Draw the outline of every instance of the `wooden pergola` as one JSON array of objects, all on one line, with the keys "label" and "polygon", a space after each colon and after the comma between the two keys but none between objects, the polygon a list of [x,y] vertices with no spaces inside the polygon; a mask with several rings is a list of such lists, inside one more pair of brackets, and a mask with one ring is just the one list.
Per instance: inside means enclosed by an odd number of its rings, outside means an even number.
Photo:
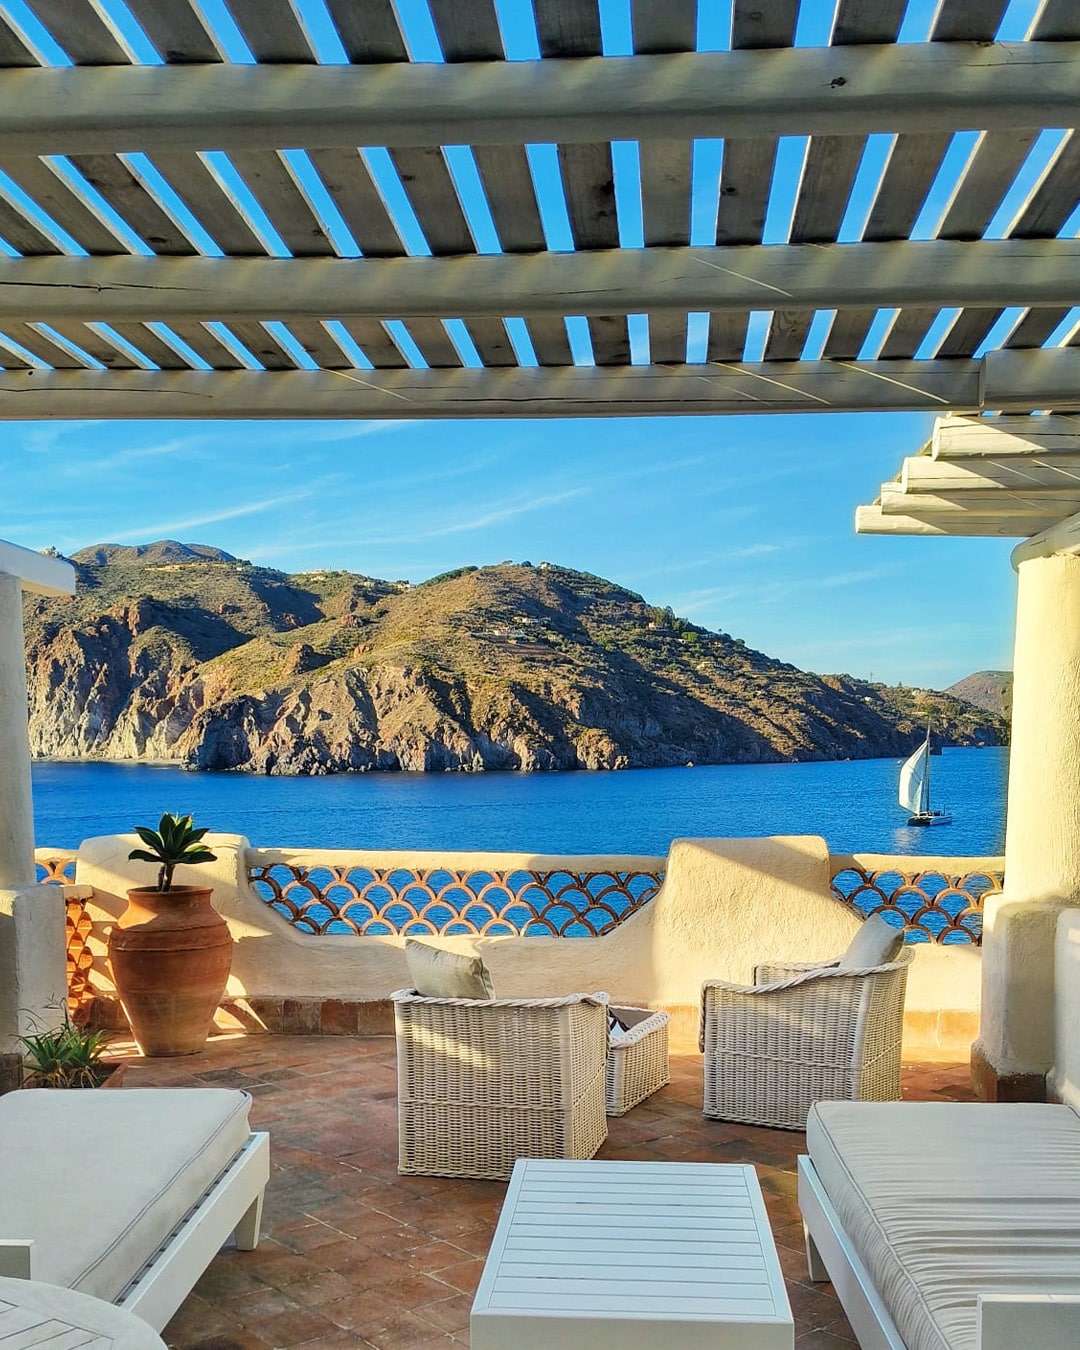
[{"label": "wooden pergola", "polygon": [[[858,517],[860,530],[895,533],[1021,536],[1006,894],[987,905],[982,1032],[974,1062],[986,1095],[1040,1095],[1053,1054],[1053,927],[1062,908],[1080,902],[1080,562],[1080,300],[1080,0],[1042,0],[1026,35],[1009,29],[1009,0],[940,0],[927,33],[904,28],[908,0],[806,0],[731,0],[730,34],[698,45],[713,12],[695,0],[619,0],[604,9],[618,31],[604,30],[596,0],[419,0],[399,13],[392,0],[220,0],[216,29],[196,0],[28,0],[33,32],[0,0],[0,418],[435,418],[913,410],[942,415],[932,440]],[[12,917],[0,953],[0,1060],[12,1056],[21,1016],[63,989],[62,950],[36,929],[26,732],[20,589],[71,590],[70,568],[0,550],[0,738],[7,749],[0,789],[0,917]]]},{"label": "wooden pergola", "polygon": [[[994,43],[1008,0],[942,0],[926,41],[898,43],[907,0],[838,0],[827,46],[795,45],[799,0],[734,0],[729,50],[697,50],[697,0],[627,0],[633,54],[606,54],[597,0],[506,0],[501,11],[518,15],[509,60],[494,0],[428,0],[441,60],[400,23],[391,0],[225,0],[234,28],[215,32],[196,0],[126,0],[131,23],[115,24],[98,0],[26,0],[42,29],[24,33],[0,2],[0,241],[0,418],[554,416],[848,410],[1022,411],[1080,406],[1080,349],[1057,331],[1080,297],[1080,240],[1061,236],[1080,199],[1080,139],[1068,131],[1000,237],[983,238],[1045,129],[1080,125],[1080,4],[1045,0],[1025,40]],[[808,137],[783,242],[761,242],[791,183],[774,173],[779,137]],[[951,172],[949,199],[934,229],[913,232],[930,193]],[[863,162],[873,134],[892,138],[883,172],[872,182]],[[988,352],[986,339],[1008,307],[1025,312]],[[967,159],[954,169],[957,134],[978,133]],[[700,172],[714,142],[723,141],[719,177]],[[691,216],[709,219],[708,242],[691,244]],[[768,325],[763,343],[747,339],[750,314]]]}]

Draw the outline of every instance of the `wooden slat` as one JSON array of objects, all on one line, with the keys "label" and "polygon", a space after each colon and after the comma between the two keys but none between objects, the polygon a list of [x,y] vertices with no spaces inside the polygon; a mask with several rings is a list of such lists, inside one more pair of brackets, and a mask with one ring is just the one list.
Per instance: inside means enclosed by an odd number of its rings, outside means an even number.
[{"label": "wooden slat", "polygon": [[16,322],[6,322],[2,332],[39,359],[58,370],[77,370],[86,368],[85,363],[79,360],[66,349],[53,342],[44,334],[39,332],[29,324]]},{"label": "wooden slat", "polygon": [[289,331],[306,352],[320,368],[331,370],[344,370],[351,369],[353,364],[323,323],[318,321],[296,321],[289,325]]},{"label": "wooden slat", "polygon": [[79,196],[48,162],[35,158],[18,157],[12,158],[2,157],[0,161],[0,168],[88,253],[103,256],[121,254],[129,251],[121,237],[94,206]]},{"label": "wooden slat", "polygon": [[392,0],[363,0],[362,4],[354,0],[325,0],[325,4],[350,61],[359,64],[404,62],[408,60],[408,51],[398,23]]},{"label": "wooden slat", "polygon": [[931,41],[993,41],[1005,11],[1010,0],[941,0],[930,34]]},{"label": "wooden slat", "polygon": [[537,252],[544,249],[546,242],[540,213],[525,147],[516,145],[486,146],[474,147],[474,158],[488,201],[499,242],[504,252]]},{"label": "wooden slat", "polygon": [[[924,340],[928,330],[939,312],[936,308],[918,307],[905,307],[895,317],[878,354],[881,359],[912,359]],[[872,319],[874,311],[870,311]]]},{"label": "wooden slat", "polygon": [[[823,243],[837,240],[866,144],[865,136],[812,136],[808,143],[788,238],[794,243]],[[895,42],[907,0],[842,0],[834,19],[831,41],[835,47]],[[801,355],[814,313],[801,310],[774,310],[764,349],[765,359],[795,359]]]},{"label": "wooden slat", "polygon": [[0,369],[9,370],[27,370],[33,368],[31,363],[22,356],[17,353],[5,343],[3,333],[0,333]]},{"label": "wooden slat", "polygon": [[218,63],[224,60],[224,54],[211,27],[191,0],[127,0],[127,6],[161,57],[167,62],[173,64],[199,63],[203,64]]},{"label": "wooden slat", "polygon": [[240,321],[230,320],[228,326],[230,330],[245,347],[267,371],[290,371],[297,369],[297,363],[292,355],[262,323],[253,321]]},{"label": "wooden slat", "polygon": [[70,58],[80,64],[99,66],[128,64],[131,58],[128,46],[96,0],[26,0],[27,5]]},{"label": "wooden slat", "polygon": [[267,249],[231,194],[199,155],[185,152],[175,153],[157,153],[152,161],[157,169],[223,252],[231,256],[265,256]]},{"label": "wooden slat", "polygon": [[230,159],[293,257],[333,257],[336,251],[321,222],[280,154],[273,151],[234,152]]},{"label": "wooden slat", "polygon": [[145,356],[148,361],[162,370],[182,370],[190,368],[188,363],[180,353],[166,342],[155,332],[145,325],[130,323],[117,323],[112,326],[117,334]]},{"label": "wooden slat", "polygon": [[317,57],[293,7],[289,0],[226,0],[229,10],[252,53],[260,63],[277,64],[300,64],[317,61]]},{"label": "wooden slat", "polygon": [[59,335],[72,343],[109,369],[123,370],[140,368],[128,353],[110,341],[106,335],[97,332],[87,325],[67,324],[61,322],[52,326]]},{"label": "wooden slat", "polygon": [[1031,39],[1039,41],[1059,41],[1080,39],[1080,9],[1074,0],[1044,0],[1028,35]]},{"label": "wooden slat", "polygon": [[[618,246],[618,231],[614,192],[614,178],[610,142],[596,141],[572,146],[559,142],[558,155],[574,247],[583,250]],[[542,58],[595,57],[603,54],[598,0],[534,0],[538,36]],[[625,319],[618,316],[590,316],[588,327],[596,365],[618,364],[627,359],[629,337]]]},{"label": "wooden slat", "polygon": [[574,363],[564,319],[558,316],[527,314],[526,318],[529,332],[537,359],[541,366],[557,367],[562,366],[572,366]]},{"label": "wooden slat", "polygon": [[745,348],[747,321],[746,312],[730,311],[721,311],[710,313],[707,347],[707,360],[711,362],[738,362],[742,360]]},{"label": "wooden slat", "polygon": [[433,318],[424,318],[410,320],[407,328],[428,367],[435,369],[442,369],[459,367],[463,364],[460,356],[441,321]]},{"label": "wooden slat", "polygon": [[227,345],[201,323],[178,321],[168,325],[171,331],[214,369],[225,371],[240,370],[245,368],[243,364]]},{"label": "wooden slat", "polygon": [[[690,232],[693,145],[689,140],[652,140],[639,143],[644,242],[646,246],[688,245]],[[696,48],[697,0],[633,0],[631,13],[634,49],[639,54],[692,51]],[[650,358],[653,363],[682,363],[686,360],[687,316],[672,314],[652,314],[648,317]]]},{"label": "wooden slat", "polygon": [[3,195],[0,188],[0,238],[4,239],[12,249],[25,256],[36,256],[59,255],[64,251],[20,207]]},{"label": "wooden slat", "polygon": [[168,256],[191,256],[199,252],[180,224],[166,211],[122,160],[115,155],[81,155],[72,157],[71,163],[137,236],[145,242],[156,254]]},{"label": "wooden slat", "polygon": [[508,367],[518,365],[517,356],[502,319],[494,316],[484,316],[468,320],[466,327],[481,359],[487,367]]},{"label": "wooden slat", "polygon": [[368,358],[377,369],[408,369],[409,362],[380,322],[374,319],[345,320],[342,325]]},{"label": "wooden slat", "polygon": [[39,64],[38,57],[25,33],[7,15],[0,15],[0,68],[33,68]]},{"label": "wooden slat", "polygon": [[404,256],[406,250],[396,225],[382,199],[366,164],[356,149],[311,150],[309,158],[361,251],[367,257],[389,257]]},{"label": "wooden slat", "polygon": [[895,41],[909,0],[839,0],[831,40],[834,45],[873,43],[889,43]]},{"label": "wooden slat", "polygon": [[445,59],[449,62],[469,60],[497,60],[503,58],[504,52],[497,14],[493,0],[469,0],[469,4],[457,0],[429,0],[429,7]]}]

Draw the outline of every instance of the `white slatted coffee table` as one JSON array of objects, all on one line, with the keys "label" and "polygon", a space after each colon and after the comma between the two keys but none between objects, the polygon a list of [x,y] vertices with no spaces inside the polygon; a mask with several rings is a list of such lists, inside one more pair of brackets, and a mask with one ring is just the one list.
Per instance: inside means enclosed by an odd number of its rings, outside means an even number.
[{"label": "white slatted coffee table", "polygon": [[794,1337],[792,1316],[755,1169],[739,1165],[537,1160],[517,1161],[471,1312],[471,1350],[593,1350],[608,1344],[631,1350],[792,1350]]}]

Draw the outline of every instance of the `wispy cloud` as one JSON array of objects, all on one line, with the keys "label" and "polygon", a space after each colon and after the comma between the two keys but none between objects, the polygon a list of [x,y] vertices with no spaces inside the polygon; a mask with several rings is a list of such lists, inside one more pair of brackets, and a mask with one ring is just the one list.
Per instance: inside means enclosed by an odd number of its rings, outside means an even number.
[{"label": "wispy cloud", "polygon": [[280,506],[294,503],[316,495],[316,488],[264,499],[197,516],[150,524],[143,524],[135,529],[111,534],[111,542],[143,541],[170,536],[186,530],[255,514]]},{"label": "wispy cloud", "polygon": [[61,468],[64,475],[70,477],[89,477],[113,470],[124,469],[132,464],[147,460],[165,458],[180,454],[192,454],[198,445],[206,440],[204,435],[181,437],[170,440],[118,450],[112,453],[83,459],[71,459]]},{"label": "wispy cloud", "polygon": [[591,488],[579,487],[545,496],[533,496],[513,504],[493,506],[480,515],[431,530],[421,532],[413,537],[420,538],[435,538],[482,529],[574,499],[589,495]]}]

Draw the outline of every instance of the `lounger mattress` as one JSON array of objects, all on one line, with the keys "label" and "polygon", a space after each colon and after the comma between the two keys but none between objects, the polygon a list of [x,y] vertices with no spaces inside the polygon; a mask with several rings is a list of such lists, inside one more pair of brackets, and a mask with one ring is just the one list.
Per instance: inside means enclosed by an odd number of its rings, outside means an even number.
[{"label": "lounger mattress", "polygon": [[863,1103],[819,1102],[811,1110],[807,1124],[808,1153],[843,1227],[872,1278],[908,1350],[977,1350],[976,1301],[979,1292],[1041,1293],[1080,1289],[1080,1118],[1069,1107],[1037,1104]]},{"label": "lounger mattress", "polygon": [[34,1090],[11,1093],[0,1098],[0,1238],[33,1240],[33,1278],[113,1301],[243,1147],[249,1136],[249,1095],[240,1091],[165,1089],[102,1091]]}]

